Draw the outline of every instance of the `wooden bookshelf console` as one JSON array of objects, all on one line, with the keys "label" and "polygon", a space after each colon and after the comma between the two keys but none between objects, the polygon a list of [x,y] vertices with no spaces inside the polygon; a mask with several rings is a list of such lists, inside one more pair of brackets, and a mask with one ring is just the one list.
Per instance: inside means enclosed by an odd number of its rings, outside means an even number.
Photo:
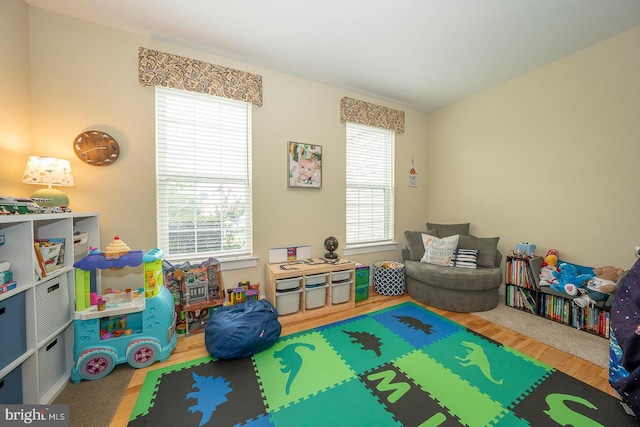
[{"label": "wooden bookshelf console", "polygon": [[505,277],[505,304],[510,307],[558,322],[605,338],[609,338],[610,311],[599,303],[598,305],[581,308],[572,303],[574,297],[564,293],[557,292],[545,286],[539,287],[539,278],[542,261],[542,257],[525,258],[507,257]]}]

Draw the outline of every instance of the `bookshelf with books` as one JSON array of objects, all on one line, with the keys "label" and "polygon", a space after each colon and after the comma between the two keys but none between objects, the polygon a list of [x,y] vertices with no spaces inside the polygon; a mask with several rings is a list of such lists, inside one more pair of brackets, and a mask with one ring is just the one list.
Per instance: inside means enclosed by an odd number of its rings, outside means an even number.
[{"label": "bookshelf with books", "polygon": [[572,327],[590,333],[607,338],[609,337],[609,310],[601,304],[582,308],[572,303],[574,297],[567,294],[555,291],[546,286],[539,287],[539,277],[543,259],[539,257],[524,258],[509,256],[506,263],[505,282],[505,304],[510,307]]},{"label": "bookshelf with books", "polygon": [[86,246],[75,244],[80,232],[84,232],[88,239],[88,245],[100,247],[99,215],[95,213],[68,213],[7,215],[0,216],[0,259],[9,264],[9,273],[4,273],[3,277],[10,276],[13,286],[0,293],[0,340],[3,344],[0,353],[0,404],[49,404],[68,382],[73,361],[73,322],[75,291],[74,258],[86,252]]}]

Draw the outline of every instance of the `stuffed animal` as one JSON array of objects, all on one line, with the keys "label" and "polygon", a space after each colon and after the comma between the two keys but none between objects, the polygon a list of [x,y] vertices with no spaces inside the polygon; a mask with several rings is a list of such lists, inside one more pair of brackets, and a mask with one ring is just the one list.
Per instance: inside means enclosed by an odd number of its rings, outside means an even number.
[{"label": "stuffed animal", "polygon": [[595,276],[588,281],[585,288],[579,290],[581,295],[573,300],[574,303],[580,307],[585,307],[588,305],[593,305],[599,301],[606,301],[609,297],[609,295],[615,291],[616,282],[625,269],[609,266],[604,266],[593,269]]},{"label": "stuffed animal", "polygon": [[554,271],[552,275],[556,278],[558,283],[550,285],[553,290],[566,293],[570,295],[577,295],[579,289],[584,287],[585,283],[595,276],[585,273],[579,275],[575,266],[567,263],[560,263],[559,267],[559,271]]},{"label": "stuffed animal", "polygon": [[558,268],[557,264],[558,260],[557,256],[553,254],[548,254],[545,258],[542,264],[540,273],[539,282],[539,286],[545,286],[558,285],[558,280],[554,277],[553,272],[557,272]]},{"label": "stuffed animal", "polygon": [[617,282],[619,276],[623,273],[624,269],[611,266],[601,266],[603,267],[598,267],[594,269],[595,276],[601,279]]},{"label": "stuffed animal", "polygon": [[541,267],[544,267],[549,266],[556,270],[558,269],[557,263],[558,261],[557,255],[551,254],[545,257]]}]

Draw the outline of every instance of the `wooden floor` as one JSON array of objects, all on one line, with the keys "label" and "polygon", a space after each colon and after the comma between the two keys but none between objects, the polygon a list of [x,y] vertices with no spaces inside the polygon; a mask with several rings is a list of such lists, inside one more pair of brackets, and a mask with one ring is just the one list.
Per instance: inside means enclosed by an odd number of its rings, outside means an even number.
[{"label": "wooden floor", "polygon": [[[519,334],[471,314],[451,312],[434,308],[418,303],[437,313],[471,329],[483,335],[520,351],[586,383],[605,392],[615,396],[608,382],[608,371],[595,365]],[[208,355],[204,342],[204,336],[201,334],[179,339],[176,348],[168,360],[162,363],[156,363],[147,368],[136,370],[112,421],[111,426],[126,426],[144,380],[147,371],[161,367],[191,360]],[[370,299],[357,303],[355,309],[342,312],[283,326],[282,336],[373,311],[407,301],[417,302],[407,295],[396,297],[386,297],[371,293]]]}]

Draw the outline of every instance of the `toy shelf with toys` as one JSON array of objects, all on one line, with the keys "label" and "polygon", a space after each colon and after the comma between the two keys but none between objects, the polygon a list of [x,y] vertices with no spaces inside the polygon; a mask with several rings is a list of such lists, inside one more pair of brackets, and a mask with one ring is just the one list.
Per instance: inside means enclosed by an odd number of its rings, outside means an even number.
[{"label": "toy shelf with toys", "polygon": [[[596,277],[593,272],[598,270],[592,268],[564,262],[556,258],[552,260],[547,257],[531,256],[521,253],[511,253],[506,259],[505,284],[505,304],[510,307],[600,336],[605,338],[609,338],[609,326],[610,316],[608,299],[599,301],[585,300],[578,289],[567,288],[573,295],[564,290],[564,286],[557,282],[553,277],[562,277],[559,269],[555,265],[564,265],[577,278],[585,279],[589,276]],[[557,271],[554,275],[544,275],[550,270]],[[549,265],[545,260],[546,258],[554,264]]]}]

